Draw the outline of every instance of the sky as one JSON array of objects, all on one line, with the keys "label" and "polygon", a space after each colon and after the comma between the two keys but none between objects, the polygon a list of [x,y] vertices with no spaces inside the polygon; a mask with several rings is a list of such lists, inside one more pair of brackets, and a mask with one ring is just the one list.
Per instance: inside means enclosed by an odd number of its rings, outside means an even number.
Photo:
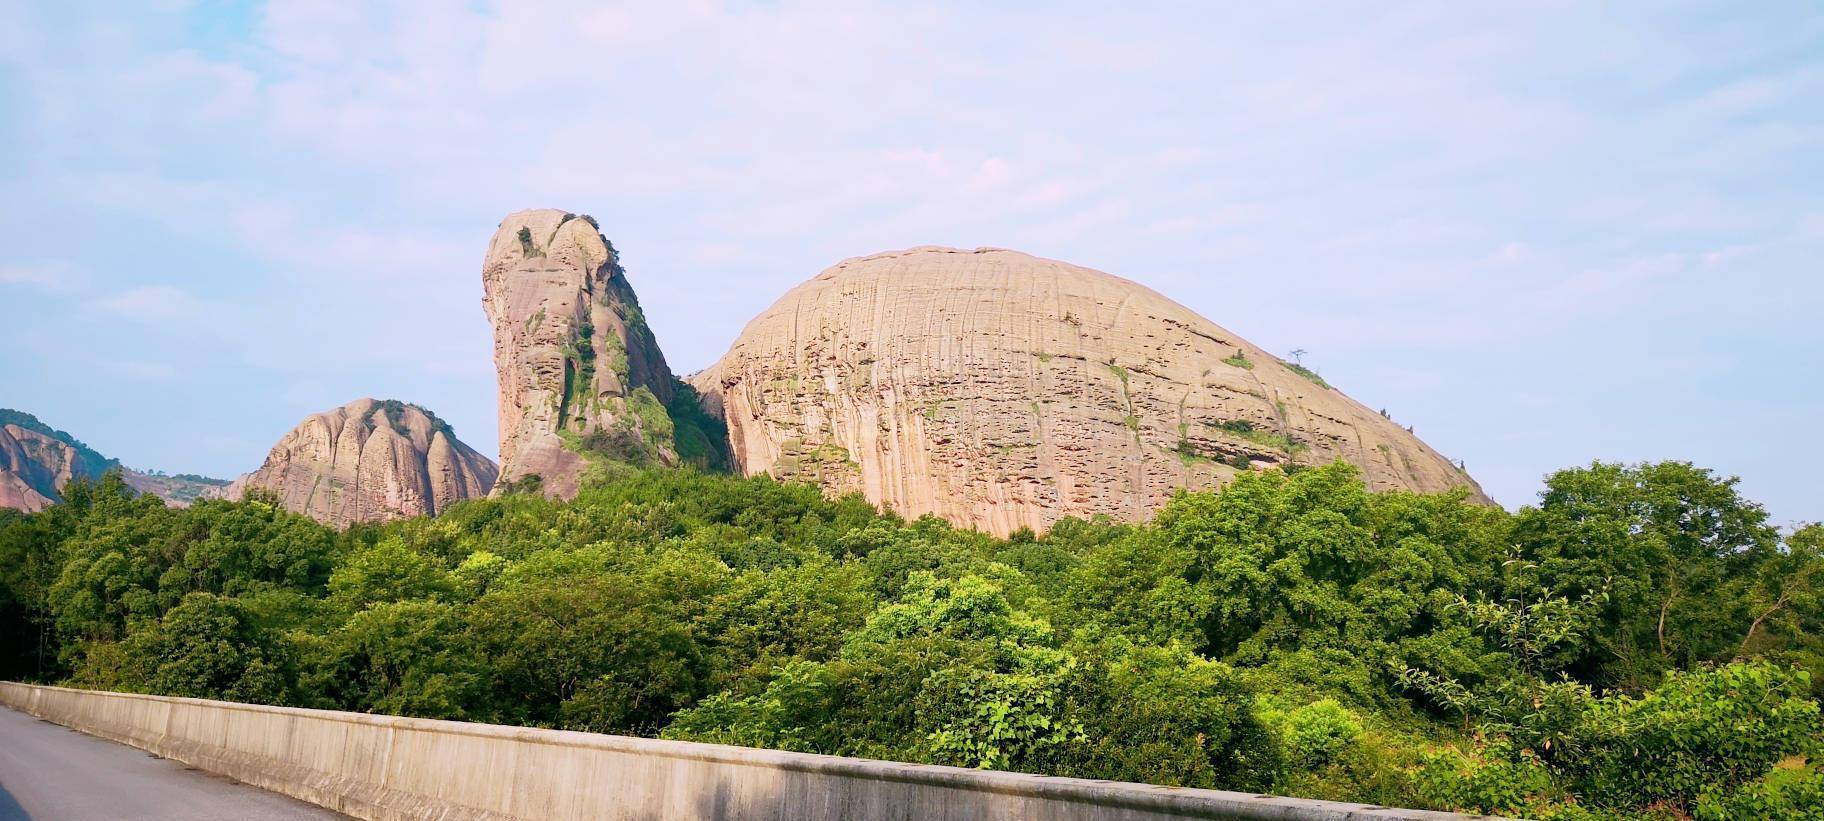
[{"label": "sky", "polygon": [[505,213],[540,206],[593,215],[617,247],[666,356],[681,375],[713,363],[750,319],[790,287],[846,257],[918,245],[1009,247],[1106,271],[1150,286],[1266,349],[1303,355],[1330,383],[1415,430],[1510,508],[1534,501],[1546,473],[1592,461],[1684,459],[1732,476],[1781,523],[1824,518],[1824,12],[1816,2],[1459,3],[720,3],[470,2],[0,2],[0,407],[22,408],[136,468],[230,476],[256,468],[273,442],[305,416],[368,395],[429,406],[483,453],[497,453],[492,334],[481,309],[480,267],[489,236]]}]

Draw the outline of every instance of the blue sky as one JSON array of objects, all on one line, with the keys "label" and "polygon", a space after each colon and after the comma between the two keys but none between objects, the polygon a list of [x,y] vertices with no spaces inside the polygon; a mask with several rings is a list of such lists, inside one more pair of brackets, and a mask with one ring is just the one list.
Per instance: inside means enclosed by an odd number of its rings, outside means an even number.
[{"label": "blue sky", "polygon": [[707,366],[781,292],[843,257],[920,244],[1008,246],[1137,279],[1273,351],[1301,348],[1330,382],[1414,429],[1512,507],[1532,500],[1544,473],[1591,460],[1688,459],[1733,475],[1781,521],[1824,518],[1824,6],[1813,3],[1605,3],[1078,4],[666,3],[25,3],[0,1],[0,405],[24,408],[134,466],[229,476],[256,467],[273,441],[305,415],[368,394],[428,405],[484,453],[497,449],[490,331],[480,308],[479,264],[493,227],[510,210],[548,206],[594,215],[619,248],[664,350],[680,374]]}]

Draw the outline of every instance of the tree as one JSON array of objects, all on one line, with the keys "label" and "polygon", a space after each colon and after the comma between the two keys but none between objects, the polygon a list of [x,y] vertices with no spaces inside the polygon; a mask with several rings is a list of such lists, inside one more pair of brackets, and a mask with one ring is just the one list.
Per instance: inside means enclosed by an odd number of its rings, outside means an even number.
[{"label": "tree", "polygon": [[276,637],[256,627],[235,600],[200,592],[190,594],[159,621],[142,624],[116,649],[88,656],[76,675],[77,682],[112,689],[142,690],[161,694],[267,704],[292,703],[292,688],[288,674],[289,660]]},{"label": "tree", "polygon": [[1587,651],[1566,668],[1590,683],[1645,688],[1665,670],[1728,657],[1738,648],[1753,619],[1744,581],[1749,570],[1765,559],[1777,542],[1762,507],[1742,498],[1736,490],[1737,478],[1721,478],[1685,462],[1646,463],[1630,466],[1597,462],[1586,468],[1563,470],[1549,477],[1539,505],[1522,511],[1516,521],[1517,564],[1510,565],[1507,582],[1510,598],[1562,597],[1573,600],[1595,597],[1603,601],[1603,612],[1586,643]]}]

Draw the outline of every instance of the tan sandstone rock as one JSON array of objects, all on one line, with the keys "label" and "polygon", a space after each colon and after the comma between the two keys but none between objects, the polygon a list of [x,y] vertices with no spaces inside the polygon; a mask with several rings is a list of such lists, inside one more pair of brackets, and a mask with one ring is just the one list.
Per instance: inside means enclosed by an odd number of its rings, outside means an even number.
[{"label": "tan sandstone rock", "polygon": [[416,405],[363,398],[336,409],[312,415],[279,440],[259,469],[208,495],[239,499],[248,487],[272,490],[287,509],[303,513],[335,527],[436,513],[459,501],[486,496],[496,480],[495,463],[458,440],[446,423]]},{"label": "tan sandstone rock", "polygon": [[58,492],[74,477],[80,474],[77,449],[53,437],[15,424],[0,425],[0,506],[36,513],[59,500]]},{"label": "tan sandstone rock", "polygon": [[226,481],[190,474],[172,475],[157,471],[143,472],[122,466],[119,461],[103,456],[69,434],[47,425],[31,414],[12,409],[0,408],[0,506],[35,512],[62,500],[62,494],[69,482],[77,478],[96,480],[109,470],[117,470],[125,484],[135,492],[159,495],[171,507],[184,507],[210,489],[226,485]]},{"label": "tan sandstone rock", "polygon": [[855,491],[906,516],[935,514],[955,523],[1003,535],[1023,526],[1042,530],[1064,515],[1144,521],[1180,487],[1219,487],[1244,470],[1345,459],[1359,467],[1371,488],[1437,491],[1464,485],[1475,499],[1487,500],[1471,478],[1400,426],[1195,313],[1136,283],[1089,269],[1006,250],[923,247],[845,260],[796,288],[747,325],[725,357],[690,381],[727,423],[733,457],[746,473],[814,481],[833,493]]},{"label": "tan sandstone rock", "polygon": [[584,451],[634,463],[677,464],[671,424],[663,406],[672,399],[675,381],[646,323],[613,248],[591,218],[545,208],[509,214],[491,240],[483,269],[484,307],[494,329],[499,388],[501,486],[537,474],[547,495],[573,497],[585,467]]}]

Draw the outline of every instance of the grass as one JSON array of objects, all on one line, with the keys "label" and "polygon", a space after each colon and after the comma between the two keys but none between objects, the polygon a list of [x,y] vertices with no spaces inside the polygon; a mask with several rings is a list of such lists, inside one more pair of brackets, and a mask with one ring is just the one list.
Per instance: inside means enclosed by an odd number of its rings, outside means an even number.
[{"label": "grass", "polygon": [[1231,420],[1213,424],[1209,426],[1231,435],[1259,445],[1291,455],[1308,449],[1307,445],[1291,436],[1270,432],[1256,428],[1252,423],[1244,420]]},{"label": "grass", "polygon": [[1289,369],[1326,389],[1333,389],[1331,385],[1324,380],[1318,373],[1297,363],[1285,363]]},{"label": "grass", "polygon": [[1239,351],[1234,355],[1223,359],[1222,362],[1231,366],[1243,369],[1252,370],[1254,366],[1253,362],[1246,358],[1245,354]]},{"label": "grass", "polygon": [[1186,438],[1181,438],[1174,451],[1187,466],[1200,461],[1223,464],[1238,471],[1252,470],[1252,461],[1244,454],[1234,454],[1226,458],[1218,459],[1199,452],[1193,444]]}]

